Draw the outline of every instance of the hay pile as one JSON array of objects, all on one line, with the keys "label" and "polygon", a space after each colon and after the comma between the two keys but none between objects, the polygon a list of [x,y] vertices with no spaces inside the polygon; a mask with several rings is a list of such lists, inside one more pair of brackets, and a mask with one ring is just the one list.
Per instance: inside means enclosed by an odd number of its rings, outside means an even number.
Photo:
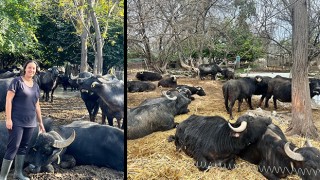
[{"label": "hay pile", "polygon": [[[175,135],[175,129],[163,132],[156,132],[145,137],[135,140],[128,140],[127,159],[128,175],[128,179],[233,179],[238,180],[248,179],[252,180],[256,179],[258,180],[265,179],[257,170],[257,166],[248,163],[240,159],[237,159],[237,166],[234,170],[229,170],[222,168],[214,167],[206,172],[199,171],[194,164],[194,160],[183,152],[177,152],[174,143],[167,141],[168,135]],[[203,87],[207,94],[207,96],[195,96],[196,100],[192,101],[189,107],[190,112],[188,114],[180,115],[175,117],[175,122],[181,122],[188,118],[191,114],[211,116],[212,115],[219,115],[229,120],[229,116],[226,112],[221,88],[223,83],[220,81],[213,81],[209,80],[201,81],[194,79],[181,78],[177,80],[179,84],[197,85]],[[158,88],[156,91],[139,93],[128,93],[128,107],[134,107],[147,98],[159,97],[162,91]],[[249,109],[245,101],[242,105],[240,114],[237,112],[235,106],[233,111],[235,119],[246,112]],[[293,142],[300,147],[304,145],[304,139],[300,137],[287,137],[289,141]],[[272,121],[279,126],[284,132],[288,125],[288,121],[276,119]],[[290,111],[291,107],[290,103],[286,104],[279,103],[279,112],[286,112]],[[313,110],[314,120],[319,130],[320,124],[319,120],[320,114],[320,110]],[[258,104],[259,96],[253,98],[253,104],[254,108]],[[310,141],[315,147],[320,148],[320,142]],[[299,176],[290,176],[285,179],[299,179]],[[272,102],[269,102],[271,108],[265,109],[271,112],[273,110],[273,106]]]}]

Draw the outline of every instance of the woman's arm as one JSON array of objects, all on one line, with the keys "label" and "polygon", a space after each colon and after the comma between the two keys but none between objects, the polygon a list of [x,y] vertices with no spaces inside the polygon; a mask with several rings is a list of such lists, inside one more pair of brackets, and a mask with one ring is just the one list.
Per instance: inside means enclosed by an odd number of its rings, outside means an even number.
[{"label": "woman's arm", "polygon": [[12,116],[11,118],[12,112],[12,101],[15,95],[15,92],[14,92],[10,90],[7,91],[6,102],[5,112],[6,116],[6,125],[7,129],[10,129],[11,131],[12,127]]},{"label": "woman's arm", "polygon": [[38,123],[39,123],[40,133],[42,133],[46,132],[44,127],[42,119],[41,110],[39,100],[39,98],[36,104],[36,111]]}]

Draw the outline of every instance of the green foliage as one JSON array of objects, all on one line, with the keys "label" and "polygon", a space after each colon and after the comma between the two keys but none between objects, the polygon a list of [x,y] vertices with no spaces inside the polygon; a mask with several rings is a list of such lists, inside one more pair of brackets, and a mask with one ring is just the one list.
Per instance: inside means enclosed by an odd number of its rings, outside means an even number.
[{"label": "green foliage", "polygon": [[3,57],[10,58],[14,57],[22,60],[25,59],[34,58],[33,54],[37,54],[38,41],[36,37],[35,32],[37,28],[38,22],[38,13],[34,11],[34,8],[30,2],[26,0],[15,1],[9,0],[2,0],[0,4],[0,57],[2,61],[2,64],[5,64],[4,61],[9,61],[16,62],[16,60],[8,59],[3,59]]}]

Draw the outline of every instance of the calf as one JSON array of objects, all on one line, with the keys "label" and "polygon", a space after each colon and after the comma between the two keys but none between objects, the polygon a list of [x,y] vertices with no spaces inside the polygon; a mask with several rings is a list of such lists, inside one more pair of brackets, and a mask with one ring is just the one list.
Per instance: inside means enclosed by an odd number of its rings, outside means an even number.
[{"label": "calf", "polygon": [[129,81],[128,80],[127,85],[128,92],[137,92],[152,91],[156,89],[156,85],[150,82],[144,81]]},{"label": "calf", "polygon": [[187,155],[192,156],[198,169],[202,171],[208,169],[209,166],[217,166],[224,167],[231,169],[235,167],[235,161],[236,155],[246,148],[247,146],[261,138],[262,134],[266,131],[267,127],[271,122],[271,118],[253,117],[246,115],[242,116],[233,124],[228,123],[224,118],[217,116],[205,116],[191,115],[190,117],[178,125],[174,136],[169,136],[169,141],[174,140],[177,151],[183,150]]},{"label": "calf", "polygon": [[[249,77],[246,77],[235,80],[232,79],[223,84],[222,89],[225,103],[225,107],[227,111],[230,115],[230,119],[233,119],[232,113],[232,109],[236,100],[238,100],[238,112],[240,112],[240,108],[241,104],[243,101],[243,99],[246,99],[250,109],[253,109],[251,101],[252,96],[256,91],[258,87],[258,84],[262,81],[262,77],[261,76],[257,76],[253,78]],[[229,103],[230,100],[230,105]]]},{"label": "calf", "polygon": [[164,87],[168,87],[175,88],[177,85],[177,80],[175,76],[170,77],[165,79],[163,79],[158,82],[158,88],[159,86]]}]

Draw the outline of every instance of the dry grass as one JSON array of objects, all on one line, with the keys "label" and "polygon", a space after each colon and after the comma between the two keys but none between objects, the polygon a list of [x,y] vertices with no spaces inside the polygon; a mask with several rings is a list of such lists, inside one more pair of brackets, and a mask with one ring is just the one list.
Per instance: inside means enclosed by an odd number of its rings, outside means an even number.
[{"label": "dry grass", "polygon": [[[224,179],[245,180],[243,179],[258,180],[265,179],[257,170],[257,166],[248,163],[240,159],[237,159],[237,168],[231,170],[215,167],[206,172],[199,171],[194,164],[194,160],[188,156],[183,152],[177,152],[173,142],[169,143],[167,140],[168,136],[175,134],[175,129],[163,132],[156,132],[142,138],[135,140],[128,140],[127,158],[128,160],[128,179]],[[188,114],[180,115],[175,117],[175,122],[181,122],[188,118],[191,114],[204,115],[219,115],[227,119],[230,118],[226,112],[223,101],[222,89],[221,89],[223,82],[207,80],[201,81],[197,79],[180,78],[178,80],[178,84],[198,85],[203,87],[208,95],[206,96],[195,96],[196,100],[192,101],[189,107],[190,112]],[[128,93],[128,107],[134,107],[147,98],[160,97],[161,91],[159,88],[152,92],[134,93]],[[235,106],[233,111],[235,119],[246,112],[249,108],[245,102],[241,106],[242,111],[240,113],[235,110]],[[288,139],[300,147],[304,144],[304,139],[300,137],[288,137]],[[291,108],[290,102],[289,104],[279,103],[279,107],[278,111],[285,112],[289,112]],[[317,127],[319,128],[320,124],[319,120],[320,114],[320,110],[313,110],[314,120]],[[284,121],[272,121],[279,126],[284,132],[287,128],[288,122]],[[257,106],[259,98],[257,95],[253,100],[253,106]],[[320,147],[320,142],[316,141],[311,141],[314,146],[318,148]],[[300,177],[291,175],[285,179],[298,179]],[[128,73],[128,78],[134,79],[134,73]],[[269,111],[273,110],[273,106],[270,101],[270,108],[264,109]]]}]

